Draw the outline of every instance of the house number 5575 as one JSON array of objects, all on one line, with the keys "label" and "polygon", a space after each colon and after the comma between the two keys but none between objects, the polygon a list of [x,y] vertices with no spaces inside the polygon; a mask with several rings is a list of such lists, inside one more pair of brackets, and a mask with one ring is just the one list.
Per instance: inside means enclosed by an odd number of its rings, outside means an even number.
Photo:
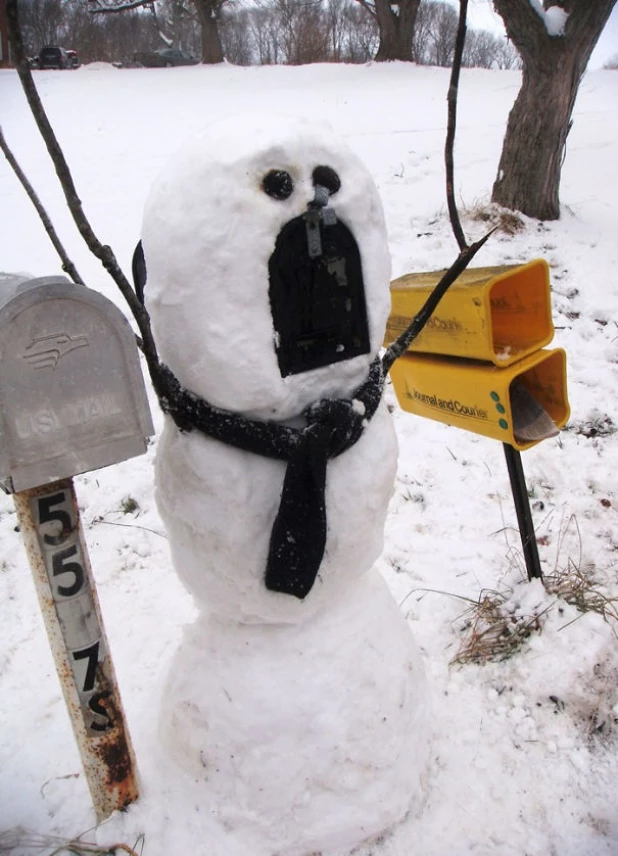
[{"label": "house number 5575", "polygon": [[107,652],[91,588],[88,581],[71,492],[63,490],[56,490],[49,494],[35,497],[31,500],[33,517],[56,612],[61,629],[87,730],[93,736],[103,733],[113,725],[109,707],[105,703],[110,694],[107,676]]}]

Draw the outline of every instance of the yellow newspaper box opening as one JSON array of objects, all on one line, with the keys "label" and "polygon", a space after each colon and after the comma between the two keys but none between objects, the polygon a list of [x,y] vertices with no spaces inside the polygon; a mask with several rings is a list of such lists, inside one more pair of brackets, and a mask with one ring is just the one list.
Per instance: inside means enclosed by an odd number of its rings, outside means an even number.
[{"label": "yellow newspaper box opening", "polygon": [[[542,348],[552,340],[554,332],[551,314],[549,271],[546,261],[539,259],[522,265],[470,269],[463,272],[449,288],[424,328],[410,347],[411,351],[454,356],[491,362],[498,366],[507,366]],[[439,281],[444,271],[427,273],[411,273],[391,282],[392,307],[384,344],[389,345],[406,329]]]},{"label": "yellow newspaper box opening", "polygon": [[500,368],[488,363],[437,356],[406,354],[394,363],[390,371],[399,404],[404,410],[498,440],[522,451],[553,435],[567,422],[570,412],[566,394],[566,355],[562,349],[537,351],[511,366]]}]

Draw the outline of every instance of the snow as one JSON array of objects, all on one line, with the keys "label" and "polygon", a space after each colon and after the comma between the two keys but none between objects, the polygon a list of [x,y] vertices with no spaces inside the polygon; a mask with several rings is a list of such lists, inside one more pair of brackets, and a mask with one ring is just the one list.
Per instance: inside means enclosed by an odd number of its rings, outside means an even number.
[{"label": "snow", "polygon": [[[385,403],[393,409],[399,444],[398,474],[386,521],[384,550],[376,565],[404,612],[423,655],[431,706],[430,761],[422,780],[423,803],[388,835],[356,851],[361,856],[498,854],[502,856],[609,856],[618,852],[618,825],[615,809],[618,648],[614,624],[594,612],[581,613],[552,590],[527,583],[502,449],[493,441],[400,412],[389,387]],[[37,850],[26,847],[27,834],[134,844],[143,833],[145,856],[197,852],[195,843],[215,856],[263,856],[246,828],[231,837],[161,757],[157,720],[171,663],[185,628],[197,619],[196,607],[172,569],[168,542],[154,502],[153,460],[157,442],[144,457],[76,478],[76,488],[107,631],[140,770],[143,800],[95,832],[93,813],[47,643],[10,497],[0,498],[2,623],[1,638],[0,844],[16,841],[11,854],[51,853],[56,838]],[[101,239],[112,245],[126,271],[141,228],[142,212],[149,188],[171,154],[213,120],[264,111],[328,121],[369,168],[381,191],[394,275],[446,267],[457,254],[445,211],[442,155],[446,117],[447,71],[394,64],[359,67],[110,69],[36,73],[36,82],[72,166],[81,200]],[[615,160],[618,135],[618,77],[602,71],[587,74],[581,86],[563,172],[561,221],[542,224],[522,217],[523,229],[514,235],[497,232],[481,251],[477,265],[506,264],[544,256],[551,268],[556,345],[567,349],[572,418],[568,430],[523,454],[542,563],[548,576],[580,568],[604,597],[616,597],[617,498],[615,485],[618,352],[616,267],[618,263]],[[518,73],[463,70],[456,154],[456,194],[470,241],[485,233],[487,209],[508,111],[518,91]],[[123,306],[114,286],[84,248],[65,211],[52,168],[37,137],[14,72],[0,71],[4,134],[50,212],[84,280]],[[5,215],[0,240],[2,268],[40,275],[60,273],[59,263],[21,187],[3,161],[0,187]],[[501,593],[500,608],[515,627],[532,626],[518,651],[502,662],[453,663],[470,627],[472,604],[491,591]],[[366,668],[342,653],[341,668],[356,680]],[[333,835],[323,853],[342,855],[347,847]],[[152,396],[153,419],[160,435],[163,419]],[[359,484],[352,492],[350,503],[367,501]],[[301,751],[299,739],[290,746],[290,765]],[[247,692],[242,675],[231,675],[240,692]],[[247,782],[256,773],[247,756]],[[276,659],[276,648],[255,655]],[[214,670],[206,687],[221,679]]]},{"label": "snow", "polygon": [[544,8],[541,0],[529,0],[532,7],[542,19],[549,35],[553,37],[564,35],[565,28],[569,15],[563,8],[557,5],[550,6],[547,10]]},{"label": "snow", "polygon": [[[285,464],[223,444],[197,432],[180,433],[169,417],[156,452],[156,501],[169,536],[174,565],[201,612],[174,656],[161,719],[161,753],[178,766],[178,777],[195,780],[195,798],[237,837],[245,834],[255,852],[302,853],[353,846],[390,828],[418,801],[426,747],[424,738],[426,695],[421,658],[405,620],[373,564],[382,552],[384,523],[396,471],[396,437],[384,402],[355,446],[328,464],[325,495],[328,532],[318,578],[303,600],[266,588],[264,578],[284,478]],[[390,257],[381,203],[371,175],[345,143],[319,122],[285,120],[265,113],[218,122],[171,157],[148,196],[142,232],[147,280],[145,295],[161,357],[185,387],[219,407],[264,419],[297,420],[307,407],[322,398],[349,398],[364,381],[381,347],[389,310]],[[282,377],[272,344],[275,294],[269,282],[270,257],[280,236],[314,203],[316,167],[322,165],[337,179],[330,211],[353,232],[360,249],[370,341],[369,352],[331,365]],[[284,198],[265,193],[265,176],[286,176]],[[163,764],[167,789],[174,773]],[[287,543],[296,543],[286,526]]]},{"label": "snow", "polygon": [[550,36],[560,36],[564,35],[566,25],[569,15],[564,9],[556,5],[548,8],[545,12],[544,19],[547,31]]}]

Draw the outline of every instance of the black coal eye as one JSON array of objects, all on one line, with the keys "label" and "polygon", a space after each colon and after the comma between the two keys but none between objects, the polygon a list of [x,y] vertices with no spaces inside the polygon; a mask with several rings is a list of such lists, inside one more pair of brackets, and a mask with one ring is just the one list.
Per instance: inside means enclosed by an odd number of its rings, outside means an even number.
[{"label": "black coal eye", "polygon": [[262,183],[262,187],[265,193],[271,197],[278,200],[284,200],[290,197],[294,189],[294,185],[291,177],[288,172],[281,170],[270,170],[264,177]]},{"label": "black coal eye", "polygon": [[330,193],[332,195],[337,193],[341,186],[341,181],[338,175],[331,167],[325,166],[317,166],[314,170],[312,176],[314,186],[319,185],[325,187]]}]

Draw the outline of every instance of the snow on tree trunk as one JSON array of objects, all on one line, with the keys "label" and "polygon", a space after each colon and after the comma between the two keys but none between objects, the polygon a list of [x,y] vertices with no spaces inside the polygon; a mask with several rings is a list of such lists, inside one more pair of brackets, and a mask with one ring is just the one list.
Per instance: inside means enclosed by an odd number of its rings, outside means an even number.
[{"label": "snow on tree trunk", "polygon": [[559,186],[567,136],[572,123],[571,117],[579,85],[594,47],[617,0],[600,0],[592,4],[587,0],[566,0],[562,3],[564,30],[556,27],[556,4],[545,3],[545,9],[539,5],[518,0],[494,0],[494,6],[504,20],[508,36],[520,52],[523,62],[522,87],[509,116],[497,177],[492,190],[492,201],[538,219],[558,219],[560,215]]}]

